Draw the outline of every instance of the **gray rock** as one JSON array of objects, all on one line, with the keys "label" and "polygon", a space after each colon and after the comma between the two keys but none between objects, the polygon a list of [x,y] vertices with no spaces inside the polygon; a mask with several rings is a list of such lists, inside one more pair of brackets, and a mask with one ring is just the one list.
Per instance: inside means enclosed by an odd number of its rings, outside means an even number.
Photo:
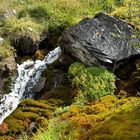
[{"label": "gray rock", "polygon": [[44,87],[45,86],[46,78],[45,77],[41,77],[37,84],[34,88],[34,92],[37,93],[41,91]]},{"label": "gray rock", "polygon": [[37,128],[37,124],[35,122],[31,122],[28,127],[27,132],[32,132],[36,130]]},{"label": "gray rock", "polygon": [[14,73],[15,75],[16,69],[16,64],[15,60],[13,56],[11,56],[9,57],[3,58],[0,63],[0,76],[2,76],[2,77],[6,75],[10,76],[11,75]]},{"label": "gray rock", "polygon": [[16,63],[14,57],[15,56],[9,56],[11,57],[2,58],[2,60],[0,62],[0,94],[4,94],[9,92],[11,85],[11,81],[13,76],[15,76],[17,70],[16,69]]},{"label": "gray rock", "polygon": [[91,19],[89,18],[84,19],[76,25],[65,30],[62,34],[59,44],[63,50],[63,54],[69,56],[75,61],[80,61],[86,65],[91,66],[105,66],[111,70],[113,71],[119,67],[120,63],[127,63],[128,60],[133,57],[134,58],[140,58],[140,52],[136,49],[132,47],[140,44],[140,40],[137,36],[136,37],[134,32],[140,33],[140,32],[130,25],[123,21],[115,18],[104,13],[100,13]]},{"label": "gray rock", "polygon": [[1,45],[4,41],[4,38],[0,37],[0,43]]}]

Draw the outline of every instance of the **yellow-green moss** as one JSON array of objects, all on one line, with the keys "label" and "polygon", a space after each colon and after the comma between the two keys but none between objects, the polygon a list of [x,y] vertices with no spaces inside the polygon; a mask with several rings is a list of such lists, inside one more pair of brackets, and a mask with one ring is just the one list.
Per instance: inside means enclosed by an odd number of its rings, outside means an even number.
[{"label": "yellow-green moss", "polygon": [[108,120],[101,124],[95,125],[96,129],[93,129],[90,134],[91,136],[89,137],[93,137],[95,140],[102,139],[104,135],[104,137],[108,138],[108,140],[118,140],[122,139],[127,140],[138,140],[140,137],[140,127],[139,122],[140,124],[139,112],[137,111],[133,111],[129,112],[121,112],[118,114],[116,114]]},{"label": "yellow-green moss", "polygon": [[77,63],[71,64],[71,66],[69,68],[69,72],[68,72],[72,78],[72,84],[74,93],[76,88],[77,92],[77,94],[75,98],[76,104],[84,104],[88,102],[89,101],[94,101],[98,100],[102,97],[106,95],[110,95],[113,94],[116,88],[115,83],[115,75],[107,70],[108,69],[96,67],[84,67],[84,65],[76,62]]},{"label": "yellow-green moss", "polygon": [[57,118],[53,118],[49,123],[47,126],[47,130],[41,131],[33,138],[34,140],[37,138],[41,140],[50,140],[46,137],[48,136],[53,139],[53,138],[57,138],[59,140],[75,139],[75,140],[79,139],[100,140],[104,139],[107,140],[114,140],[127,139],[125,140],[134,139],[139,139],[140,133],[139,128],[140,128],[139,124],[140,122],[139,111],[137,108],[137,104],[138,98],[131,97],[123,99],[118,99],[113,95],[108,95],[104,97],[103,97],[98,101],[94,102],[90,102],[86,105],[82,106],[72,105],[66,108],[57,110],[57,113],[59,110],[59,115]]},{"label": "yellow-green moss", "polygon": [[5,41],[5,37],[3,43],[0,43],[0,61],[2,58],[6,58],[12,56],[13,57],[14,56],[14,52],[15,52],[13,47],[10,45],[10,42],[7,38]]},{"label": "yellow-green moss", "polygon": [[[28,127],[31,122],[37,122],[38,126],[43,126],[46,122],[49,119],[53,117],[53,112],[55,109],[57,105],[53,104],[46,101],[41,101],[29,100],[25,100],[21,102],[16,110],[9,116],[5,119],[3,124],[0,128],[0,135],[6,134],[9,135],[13,136],[17,134],[21,134],[22,132],[27,130]],[[50,105],[52,104],[52,106]],[[57,101],[56,102],[57,104]]]},{"label": "yellow-green moss", "polygon": [[19,107],[36,107],[44,109],[48,109],[53,110],[53,106],[52,108],[50,105],[48,105],[46,101],[42,101],[28,100],[23,100],[19,105]]},{"label": "yellow-green moss", "polygon": [[130,24],[134,24],[137,25],[138,29],[140,26],[140,19],[139,15],[140,7],[140,2],[137,0],[124,0],[122,6],[116,7],[115,10],[110,14],[112,15],[128,21],[132,23]]},{"label": "yellow-green moss", "polygon": [[3,28],[3,32],[9,36],[21,36],[19,35],[23,36],[27,36],[31,37],[34,41],[36,41],[40,39],[40,36],[42,32],[42,26],[38,24],[37,24],[31,20],[32,19],[26,18],[18,19],[14,17],[10,17],[12,18],[8,18],[5,22],[5,26]]}]

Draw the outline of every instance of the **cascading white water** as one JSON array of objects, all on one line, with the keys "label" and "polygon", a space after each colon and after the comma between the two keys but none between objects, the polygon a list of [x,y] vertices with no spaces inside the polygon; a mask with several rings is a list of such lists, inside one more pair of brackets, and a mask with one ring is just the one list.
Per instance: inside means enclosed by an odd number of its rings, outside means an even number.
[{"label": "cascading white water", "polygon": [[15,82],[11,93],[4,95],[2,99],[0,101],[0,124],[2,123],[4,119],[8,116],[15,110],[22,99],[30,98],[34,97],[33,96],[32,90],[38,81],[41,76],[41,73],[47,68],[47,64],[51,64],[52,63],[60,57],[61,51],[60,47],[57,47],[57,48],[50,52],[49,53],[42,62],[41,60],[31,61],[29,60],[20,65],[17,65],[18,75],[18,76]]}]

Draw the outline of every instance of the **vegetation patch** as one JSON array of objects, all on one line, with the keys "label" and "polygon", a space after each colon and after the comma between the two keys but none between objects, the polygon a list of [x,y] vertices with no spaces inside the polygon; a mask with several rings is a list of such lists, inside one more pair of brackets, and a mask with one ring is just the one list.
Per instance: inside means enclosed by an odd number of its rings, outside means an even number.
[{"label": "vegetation patch", "polygon": [[9,39],[5,40],[2,40],[4,41],[0,43],[0,60],[2,60],[4,58],[11,57],[12,56],[13,58],[14,52],[15,52],[13,47],[11,45]]},{"label": "vegetation patch", "polygon": [[[34,127],[39,128],[37,127],[42,126],[47,123],[46,122],[47,120],[53,117],[53,112],[57,106],[55,105],[52,104],[53,103],[53,101],[48,102],[46,101],[39,101],[29,100],[25,100],[20,103],[18,108],[8,117],[5,119],[3,123],[0,127],[0,136],[7,134],[5,135],[9,136],[13,136],[12,137],[18,134],[20,134],[24,131],[28,132],[28,127],[29,127],[31,122],[33,122],[37,125]],[[55,100],[56,102],[57,104],[57,100]],[[51,103],[52,105],[51,107]]]},{"label": "vegetation patch", "polygon": [[77,104],[83,104],[89,101],[95,101],[102,97],[102,96],[109,95],[114,93],[116,87],[115,86],[115,75],[108,71],[104,68],[92,67],[85,68],[87,67],[85,67],[81,64],[77,62],[77,63],[72,64],[69,69],[69,74],[73,77],[72,80],[72,85],[74,89],[74,92],[77,92],[77,94],[75,98]]},{"label": "vegetation patch", "polygon": [[[47,84],[49,90],[45,89],[40,101],[30,100],[25,100],[21,102],[16,110],[8,117],[4,121],[0,126],[0,140],[14,140],[16,136],[26,133],[30,136],[34,136],[29,139],[37,140],[88,140],[99,140],[103,139],[110,140],[118,140],[122,139],[131,140],[140,140],[140,131],[139,102],[139,98],[130,97],[126,99],[128,90],[124,89],[128,87],[129,83],[121,83],[125,86],[119,91],[120,99],[113,95],[116,88],[115,83],[115,76],[104,68],[91,67],[87,67],[80,63],[74,63],[69,68],[68,73],[63,73],[64,77],[68,77],[64,80],[62,85],[51,90],[51,83]],[[52,47],[57,46],[57,42],[63,30],[77,23],[84,18],[88,17],[92,17],[97,13],[102,12],[106,12],[118,18],[124,19],[140,29],[140,2],[136,0],[78,0],[9,0],[0,0],[0,38],[4,38],[4,41],[0,42],[0,67],[4,64],[1,60],[14,56],[15,51],[12,46],[17,45],[12,42],[14,38],[25,38],[33,40],[29,48],[35,44],[36,50],[35,57],[42,60],[47,51],[52,49]],[[58,61],[49,67],[51,67],[44,75],[50,80],[54,76],[53,69],[58,69],[67,72],[67,68],[64,68]],[[130,77],[135,87],[139,87],[140,75],[140,70],[138,66],[136,73],[135,71]],[[44,43],[42,47],[45,50],[38,49],[38,42],[45,38],[49,39],[48,44]],[[4,85],[9,84],[9,80],[7,78]],[[35,131],[29,130],[32,125]],[[28,136],[25,135],[24,140],[28,139]],[[21,42],[18,48],[23,47]],[[125,71],[123,76],[128,76]],[[72,85],[72,96],[71,93],[71,83]],[[135,35],[139,37],[139,32]],[[39,128],[37,133],[33,135],[37,130]],[[134,46],[137,46],[134,41]]]},{"label": "vegetation patch", "polygon": [[[138,109],[136,108],[138,107],[137,102],[140,99],[131,97],[126,99],[120,99],[122,100],[117,99],[114,95],[109,95],[102,97],[99,101],[93,102],[89,102],[88,105],[81,106],[77,105],[73,105],[59,109],[56,113],[60,115],[56,118],[51,119],[48,123],[46,129],[40,130],[38,132],[33,138],[33,140],[39,139],[40,140],[52,140],[56,138],[59,140],[75,139],[85,139],[83,140],[90,139],[104,139],[109,140],[113,139],[118,140],[127,137],[127,139],[135,138],[139,138],[139,127],[138,123],[140,122]],[[134,130],[133,128],[134,125]]]}]

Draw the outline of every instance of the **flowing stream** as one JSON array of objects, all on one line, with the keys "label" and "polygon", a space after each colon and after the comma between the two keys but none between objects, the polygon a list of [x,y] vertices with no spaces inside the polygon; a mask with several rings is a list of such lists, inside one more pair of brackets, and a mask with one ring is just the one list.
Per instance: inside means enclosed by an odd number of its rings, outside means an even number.
[{"label": "flowing stream", "polygon": [[34,94],[32,90],[40,78],[42,73],[47,67],[47,65],[51,64],[52,63],[56,60],[58,59],[61,54],[61,50],[60,47],[57,47],[57,48],[50,52],[49,53],[45,58],[45,59],[41,61],[41,60],[32,61],[28,60],[23,63],[24,64],[19,65],[17,64],[18,75],[16,79],[14,85],[13,83],[13,87],[10,94],[5,94],[1,100],[0,101],[0,124],[2,123],[4,119],[12,113],[17,107],[21,100],[28,98],[32,98]]}]

